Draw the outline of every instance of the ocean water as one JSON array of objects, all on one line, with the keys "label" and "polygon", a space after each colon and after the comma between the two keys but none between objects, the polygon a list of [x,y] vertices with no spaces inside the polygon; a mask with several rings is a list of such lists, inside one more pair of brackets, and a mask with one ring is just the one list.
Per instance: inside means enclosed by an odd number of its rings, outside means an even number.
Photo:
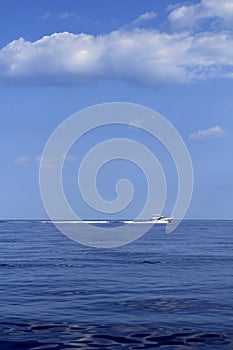
[{"label": "ocean water", "polygon": [[0,349],[155,349],[233,349],[233,221],[185,221],[171,234],[166,234],[164,225],[155,225],[145,236],[133,243],[123,247],[111,249],[102,249],[90,248],[77,244],[61,234],[53,224],[36,221],[0,221]]}]

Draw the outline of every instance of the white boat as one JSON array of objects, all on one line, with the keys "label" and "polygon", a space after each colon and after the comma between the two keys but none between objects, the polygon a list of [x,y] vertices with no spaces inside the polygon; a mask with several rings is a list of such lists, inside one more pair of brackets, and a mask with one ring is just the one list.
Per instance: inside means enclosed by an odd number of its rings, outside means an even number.
[{"label": "white boat", "polygon": [[166,224],[170,223],[173,219],[172,217],[166,217],[161,215],[155,214],[154,214],[150,220],[150,222],[157,224],[157,223],[160,224]]},{"label": "white boat", "polygon": [[158,214],[154,214],[151,218],[152,219],[146,220],[127,220],[123,221],[123,223],[128,224],[152,224],[150,223],[157,224],[166,224],[170,223],[173,219],[172,217],[166,217]]},{"label": "white boat", "polygon": [[[119,219],[113,220],[82,220],[78,221],[72,220],[71,221],[65,220],[60,220],[52,221],[53,223],[58,224],[105,224],[109,224],[113,225],[118,224],[122,225],[123,224],[166,224],[170,223],[173,219],[172,217],[166,217],[158,214],[154,214],[151,218],[152,219],[144,220],[117,220]],[[51,221],[43,221],[43,223],[49,222]]]}]

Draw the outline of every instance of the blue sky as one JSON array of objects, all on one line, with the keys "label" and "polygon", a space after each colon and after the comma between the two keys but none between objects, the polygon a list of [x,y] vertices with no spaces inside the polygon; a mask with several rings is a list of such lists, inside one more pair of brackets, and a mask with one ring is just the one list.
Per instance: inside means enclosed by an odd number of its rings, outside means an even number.
[{"label": "blue sky", "polygon": [[[233,129],[233,0],[172,1],[126,0],[122,3],[105,0],[31,1],[27,0],[17,1],[10,0],[1,5],[0,69],[1,171],[1,218],[45,218],[46,214],[41,201],[38,180],[39,160],[46,142],[53,130],[72,113],[95,104],[114,101],[133,102],[155,109],[172,123],[183,137],[191,156],[194,170],[194,193],[186,218],[207,218],[232,219],[233,173],[232,155],[233,143],[232,133]],[[114,185],[116,174],[133,176],[136,190],[134,203],[122,216],[133,216],[144,197],[145,180],[134,166],[119,163],[103,170],[103,178],[99,180],[99,190],[105,198],[111,199],[115,196]],[[84,218],[97,215],[85,207],[75,186],[80,146],[72,149],[64,171],[64,184],[67,196],[75,209],[80,211]],[[159,145],[153,149],[163,165],[168,184],[168,198],[163,214],[169,215],[176,196],[177,182],[174,165]],[[101,137],[96,133],[82,142],[84,148],[107,138],[108,132],[102,130]],[[146,136],[136,132],[134,136],[146,144],[152,144]],[[112,133],[132,137],[126,131],[118,129]]]}]

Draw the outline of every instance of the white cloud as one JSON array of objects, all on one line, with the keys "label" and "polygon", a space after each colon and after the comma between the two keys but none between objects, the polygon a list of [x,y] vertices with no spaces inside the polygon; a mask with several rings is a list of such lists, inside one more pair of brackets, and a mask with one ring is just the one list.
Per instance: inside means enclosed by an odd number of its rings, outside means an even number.
[{"label": "white cloud", "polygon": [[47,12],[45,13],[41,16],[42,21],[43,20],[47,20],[51,18],[52,17],[52,13],[51,12]]},{"label": "white cloud", "polygon": [[216,138],[221,137],[225,135],[225,131],[219,126],[215,126],[210,128],[202,130],[201,130],[191,134],[190,137],[191,139],[200,140]]},{"label": "white cloud", "polygon": [[186,28],[190,28],[194,27],[198,23],[206,19],[218,19],[224,22],[229,25],[232,24],[233,16],[233,0],[201,0],[199,3],[191,5],[185,6],[186,5],[181,5],[172,10],[168,17],[168,19],[171,23],[177,27]]},{"label": "white cloud", "polygon": [[129,124],[129,127],[132,127],[130,126],[135,127],[141,127],[144,120],[142,119],[136,119],[132,120]]},{"label": "white cloud", "polygon": [[[59,159],[52,159],[44,158],[42,159],[42,156],[32,157],[30,157],[26,155],[22,155],[14,159],[14,164],[19,165],[35,165],[40,166],[40,163],[43,168],[54,168],[58,160],[59,162],[64,160],[66,164],[68,163],[72,163],[76,162],[77,158],[76,156],[71,154],[72,155],[67,155],[66,158],[63,154]],[[42,160],[43,160],[42,164],[41,161]]]},{"label": "white cloud", "polygon": [[76,162],[77,158],[75,155],[67,155],[65,158],[65,155],[61,155],[59,159],[49,159],[41,156],[37,156],[35,159],[35,163],[39,166],[43,168],[54,168],[58,162],[63,161],[64,161],[66,165],[68,163],[72,163]]},{"label": "white cloud", "polygon": [[135,20],[134,19],[133,24],[137,25],[143,23],[143,22],[151,20],[157,17],[157,14],[155,12],[151,11],[152,12],[147,12],[141,15]]},{"label": "white cloud", "polygon": [[42,168],[46,168],[50,169],[55,167],[56,163],[56,160],[54,159],[42,158],[42,156],[38,156],[37,158],[36,156],[35,163]]},{"label": "white cloud", "polygon": [[76,162],[77,158],[75,155],[68,155],[65,159],[66,162],[72,163]]},{"label": "white cloud", "polygon": [[233,70],[233,36],[228,32],[191,34],[187,32],[181,33],[169,34],[151,30],[137,29],[125,31],[121,30],[104,35],[96,36],[85,34],[57,33],[42,38],[34,42],[27,41],[21,38],[10,43],[0,51],[0,82],[39,85],[80,85],[99,80],[124,80],[142,85],[153,86],[163,83],[183,83],[213,77],[231,77]]},{"label": "white cloud", "polygon": [[59,13],[57,16],[58,19],[68,19],[72,18],[77,20],[81,20],[82,18],[82,17],[74,12],[61,12],[63,13]]},{"label": "white cloud", "polygon": [[177,4],[169,4],[166,8],[167,11],[171,11],[181,6],[181,4],[179,3],[175,3]]},{"label": "white cloud", "polygon": [[233,79],[233,72],[229,73],[227,73],[223,76],[226,78],[230,78]]},{"label": "white cloud", "polygon": [[82,20],[82,16],[81,16],[74,12],[64,12],[58,13],[46,12],[46,13],[42,15],[41,19],[43,20],[56,19],[60,20],[73,19],[71,18],[78,20]]},{"label": "white cloud", "polygon": [[17,157],[14,161],[15,164],[20,165],[26,165],[30,163],[31,163],[31,158],[25,155],[24,155]]}]

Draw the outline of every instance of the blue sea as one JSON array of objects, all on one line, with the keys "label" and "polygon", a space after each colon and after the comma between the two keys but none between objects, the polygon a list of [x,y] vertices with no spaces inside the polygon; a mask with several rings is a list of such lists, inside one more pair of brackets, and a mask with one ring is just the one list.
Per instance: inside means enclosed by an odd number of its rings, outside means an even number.
[{"label": "blue sea", "polygon": [[82,246],[70,240],[59,232],[52,223],[37,221],[0,221],[0,228],[0,349],[58,349],[174,349],[233,349],[233,221],[183,221],[172,234],[165,234],[165,225],[156,225],[140,239],[126,246],[112,249],[99,249]]}]

